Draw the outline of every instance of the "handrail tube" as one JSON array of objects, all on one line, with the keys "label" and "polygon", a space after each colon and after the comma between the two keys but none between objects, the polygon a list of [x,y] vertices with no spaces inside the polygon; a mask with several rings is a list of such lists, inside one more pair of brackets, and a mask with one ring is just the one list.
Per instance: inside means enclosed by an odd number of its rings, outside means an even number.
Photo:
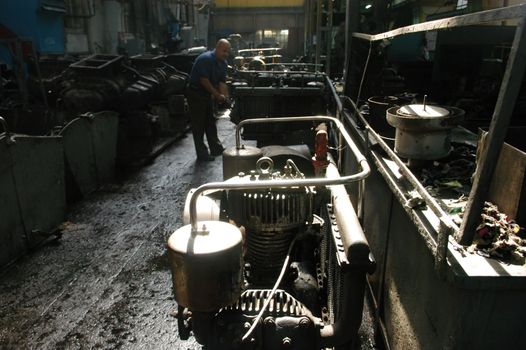
[{"label": "handrail tube", "polygon": [[242,178],[237,181],[215,182],[204,184],[198,187],[192,195],[189,203],[190,211],[190,222],[193,234],[198,232],[197,211],[197,198],[204,192],[210,190],[262,189],[267,188],[287,187],[329,186],[345,184],[365,179],[370,173],[370,167],[366,159],[361,153],[345,129],[342,123],[335,118],[326,116],[308,116],[304,117],[265,118],[249,119],[240,122],[236,127],[236,147],[240,149],[240,128],[244,125],[249,124],[278,122],[317,121],[331,121],[335,124],[354,155],[361,168],[360,172],[354,174],[331,179],[323,178],[292,179],[278,180],[269,180],[253,181]]},{"label": "handrail tube", "polygon": [[239,70],[236,72],[241,73],[257,74],[268,73],[275,73],[276,75],[281,74],[288,74],[305,75],[309,75],[326,76],[326,73],[317,71],[312,72],[308,71],[298,71],[268,70]]}]

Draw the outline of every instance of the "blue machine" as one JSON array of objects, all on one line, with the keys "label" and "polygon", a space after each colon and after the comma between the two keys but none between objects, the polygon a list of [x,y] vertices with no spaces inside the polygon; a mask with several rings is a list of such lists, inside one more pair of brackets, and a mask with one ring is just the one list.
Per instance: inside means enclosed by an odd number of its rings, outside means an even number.
[{"label": "blue machine", "polygon": [[[21,39],[30,39],[33,43],[35,50],[42,54],[63,54],[65,50],[64,29],[63,16],[65,12],[65,7],[64,0],[2,0],[0,3],[0,24]],[[0,47],[0,61],[10,64],[13,61],[8,48],[4,42]],[[0,41],[6,38],[0,37]]]}]

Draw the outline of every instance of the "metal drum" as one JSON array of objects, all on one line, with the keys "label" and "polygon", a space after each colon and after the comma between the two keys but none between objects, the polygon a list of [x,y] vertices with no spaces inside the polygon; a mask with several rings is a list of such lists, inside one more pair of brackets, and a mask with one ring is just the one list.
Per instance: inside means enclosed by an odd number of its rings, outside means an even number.
[{"label": "metal drum", "polygon": [[226,180],[233,177],[238,175],[241,172],[249,173],[251,170],[255,169],[256,163],[263,155],[262,150],[256,147],[250,146],[243,145],[238,149],[234,146],[226,149],[223,153],[223,179]]},{"label": "metal drum", "polygon": [[387,109],[395,106],[399,106],[401,101],[398,97],[392,96],[373,96],[368,99],[368,102],[370,110],[370,117],[368,121],[372,128],[378,133],[383,136],[392,137],[394,133],[394,129],[386,122],[386,113]]},{"label": "metal drum", "polygon": [[388,123],[392,126],[396,128],[395,145],[395,152],[400,156],[404,158],[418,160],[433,160],[442,158],[447,156],[451,149],[451,129],[455,127],[463,117],[465,113],[463,110],[453,107],[441,107],[432,105],[420,104],[405,105],[407,106],[389,108],[386,113]]},{"label": "metal drum", "polygon": [[184,226],[173,233],[168,241],[168,247],[175,299],[178,304],[196,312],[211,312],[231,304],[238,299],[242,290],[243,275],[242,271],[242,234],[236,226],[220,221],[200,221],[198,232],[192,232],[191,225]]}]

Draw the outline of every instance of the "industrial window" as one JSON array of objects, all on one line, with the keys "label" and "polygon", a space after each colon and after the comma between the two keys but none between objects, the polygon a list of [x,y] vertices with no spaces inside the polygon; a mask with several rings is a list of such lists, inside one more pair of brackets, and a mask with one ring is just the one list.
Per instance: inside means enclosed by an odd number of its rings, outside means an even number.
[{"label": "industrial window", "polygon": [[277,46],[282,48],[286,48],[288,44],[288,40],[289,30],[287,29],[276,30],[270,29],[266,29],[264,30],[260,30],[256,32],[255,41],[256,47],[275,47]]},{"label": "industrial window", "polygon": [[458,0],[457,3],[457,10],[459,10],[467,8],[468,4],[468,0]]}]

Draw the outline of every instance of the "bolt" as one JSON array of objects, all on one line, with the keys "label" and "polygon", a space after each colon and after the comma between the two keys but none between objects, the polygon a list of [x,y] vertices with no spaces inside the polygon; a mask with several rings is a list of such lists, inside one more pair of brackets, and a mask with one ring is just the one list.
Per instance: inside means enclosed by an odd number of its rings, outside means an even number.
[{"label": "bolt", "polygon": [[244,328],[247,329],[249,329],[251,325],[250,324],[249,322],[245,322],[244,324]]},{"label": "bolt", "polygon": [[243,172],[239,172],[238,175],[240,178],[245,176],[245,173]]},{"label": "bolt", "polygon": [[269,326],[273,326],[275,323],[274,319],[271,317],[267,317],[264,321],[265,325]]},{"label": "bolt", "polygon": [[287,347],[287,348],[291,346],[292,344],[292,340],[290,338],[286,337],[284,339],[283,337],[282,343],[283,347]]},{"label": "bolt", "polygon": [[302,328],[307,328],[309,326],[310,322],[310,320],[308,318],[304,317],[302,318],[301,318],[299,322],[299,326]]}]

